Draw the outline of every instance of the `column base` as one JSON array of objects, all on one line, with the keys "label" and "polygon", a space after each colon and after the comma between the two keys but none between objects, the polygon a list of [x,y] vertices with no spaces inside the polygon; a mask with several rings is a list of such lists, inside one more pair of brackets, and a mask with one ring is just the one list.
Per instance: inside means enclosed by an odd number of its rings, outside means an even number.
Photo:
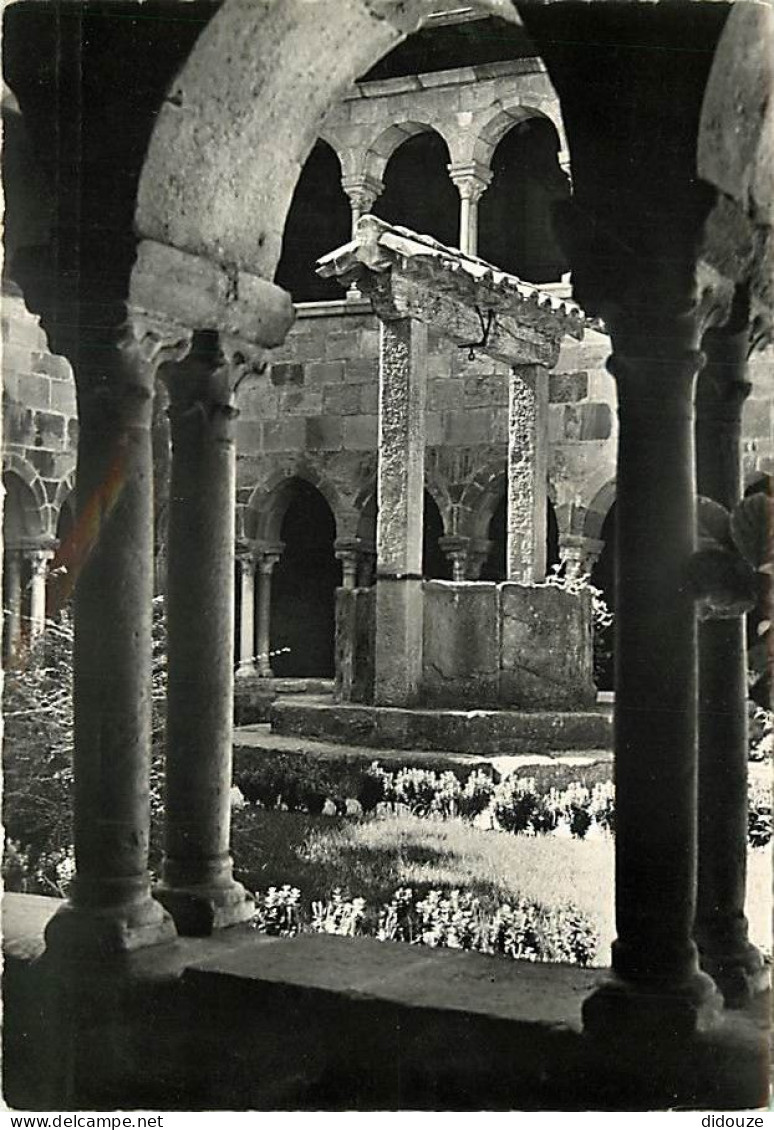
[{"label": "column base", "polygon": [[161,904],[149,895],[143,900],[129,904],[101,908],[90,906],[80,906],[69,901],[64,903],[47,925],[45,935],[47,952],[67,958],[106,958],[135,951],[147,947],[173,942],[178,937],[173,919]]},{"label": "column base", "polygon": [[760,952],[750,942],[731,952],[716,951],[711,953],[700,952],[700,967],[712,978],[723,996],[726,1008],[741,1009],[771,989],[771,969],[765,962]]},{"label": "column base", "polygon": [[613,974],[584,1001],[582,1009],[584,1031],[595,1038],[609,1042],[626,1040],[632,1050],[654,1044],[679,1043],[713,1027],[719,1019],[724,1002],[711,978],[702,972],[697,972],[682,982],[674,984],[664,983],[652,985],[622,980]]},{"label": "column base", "polygon": [[250,921],[255,913],[254,899],[239,882],[233,881],[227,886],[204,885],[185,887],[168,887],[162,884],[154,889],[154,896],[172,916],[178,933],[183,936],[207,936],[220,929]]},{"label": "column base", "polygon": [[235,677],[239,678],[256,677],[259,673],[256,669],[255,665],[251,662],[240,662],[240,663],[235,672]]}]

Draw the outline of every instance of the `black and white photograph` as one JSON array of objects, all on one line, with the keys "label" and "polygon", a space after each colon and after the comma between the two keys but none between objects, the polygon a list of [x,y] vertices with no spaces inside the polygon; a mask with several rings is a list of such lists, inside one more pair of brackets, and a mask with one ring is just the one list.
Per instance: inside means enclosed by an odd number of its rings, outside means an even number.
[{"label": "black and white photograph", "polygon": [[[422,1128],[438,1112],[567,1116],[587,1130],[586,1114],[691,1112],[691,1127],[765,1126],[771,1111],[774,440],[774,2],[767,0],[9,0],[2,4],[2,1101],[8,1126],[184,1129],[175,1116],[304,1113],[391,1112]],[[90,1121],[76,1112],[121,1112],[118,1121]]]}]

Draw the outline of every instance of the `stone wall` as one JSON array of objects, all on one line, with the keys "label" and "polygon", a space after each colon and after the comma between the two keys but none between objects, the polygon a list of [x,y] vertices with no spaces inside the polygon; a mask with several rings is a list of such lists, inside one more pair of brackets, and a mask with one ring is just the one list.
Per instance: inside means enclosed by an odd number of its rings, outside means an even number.
[{"label": "stone wall", "polygon": [[[274,484],[287,475],[314,473],[326,482],[340,506],[338,537],[354,536],[355,529],[342,528],[373,491],[377,449],[378,322],[366,303],[341,302],[304,305],[285,345],[274,353],[271,369],[239,394],[239,481],[243,502],[253,497],[256,508]],[[445,532],[486,537],[488,521],[502,494],[506,468],[508,383],[508,366],[481,355],[474,358],[431,332],[429,336],[426,429],[426,480],[444,521]],[[603,484],[614,477],[616,424],[614,382],[603,366],[610,347],[604,335],[590,332],[584,342],[565,345],[549,383],[549,488],[562,528],[568,531],[581,521],[576,513]]]},{"label": "stone wall", "polygon": [[[54,536],[60,510],[72,487],[76,459],[77,427],[76,395],[72,371],[66,359],[51,352],[37,318],[27,310],[23,300],[17,293],[5,292],[2,299],[3,458],[4,471],[18,477],[24,485],[21,489],[37,516],[37,529],[29,528],[36,520],[31,512],[24,517],[28,535]],[[14,522],[10,497],[5,521]]]},{"label": "stone wall", "polygon": [[748,371],[751,384],[751,392],[744,406],[742,421],[744,441],[743,463],[746,483],[751,484],[763,474],[774,474],[774,415],[772,408],[774,401],[774,347],[770,347],[764,351],[756,353],[751,358]]}]

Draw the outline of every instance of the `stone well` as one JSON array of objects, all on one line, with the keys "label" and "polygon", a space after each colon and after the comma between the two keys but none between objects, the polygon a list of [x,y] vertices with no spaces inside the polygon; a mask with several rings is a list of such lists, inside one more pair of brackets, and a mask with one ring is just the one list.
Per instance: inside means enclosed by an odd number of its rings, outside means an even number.
[{"label": "stone well", "polygon": [[[591,603],[589,594],[573,594],[552,586],[511,583],[426,581],[422,583],[422,650],[419,704],[432,707],[495,708],[527,710],[574,710],[594,706],[596,693],[592,673]],[[341,702],[374,703],[375,589],[339,589],[336,610],[336,696]]]}]

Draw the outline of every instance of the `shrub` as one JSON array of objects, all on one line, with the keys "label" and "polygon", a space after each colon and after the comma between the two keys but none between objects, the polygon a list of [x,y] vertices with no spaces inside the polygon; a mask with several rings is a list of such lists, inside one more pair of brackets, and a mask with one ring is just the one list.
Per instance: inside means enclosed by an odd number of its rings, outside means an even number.
[{"label": "shrub", "polygon": [[535,779],[510,776],[498,785],[494,794],[494,815],[500,827],[507,832],[536,834],[554,830],[559,822],[552,789],[548,794],[541,794],[536,787]]}]

